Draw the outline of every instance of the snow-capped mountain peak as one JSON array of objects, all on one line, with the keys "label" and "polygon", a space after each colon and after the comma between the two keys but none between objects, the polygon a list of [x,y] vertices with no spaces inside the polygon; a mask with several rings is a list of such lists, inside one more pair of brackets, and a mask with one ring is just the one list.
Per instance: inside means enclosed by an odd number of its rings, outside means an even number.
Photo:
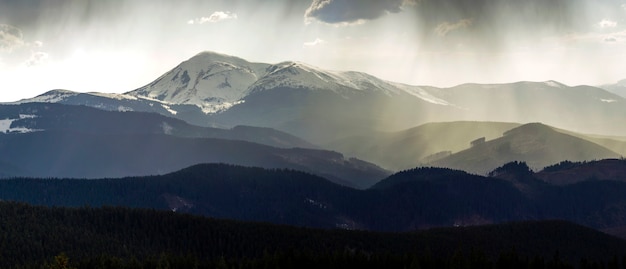
[{"label": "snow-capped mountain peak", "polygon": [[238,103],[247,93],[248,88],[264,74],[267,64],[251,63],[239,58],[211,52],[203,52],[182,63],[153,82],[139,89],[126,93],[135,97],[161,101],[165,103],[178,104],[190,104],[198,106],[206,113],[215,113],[229,108]]}]

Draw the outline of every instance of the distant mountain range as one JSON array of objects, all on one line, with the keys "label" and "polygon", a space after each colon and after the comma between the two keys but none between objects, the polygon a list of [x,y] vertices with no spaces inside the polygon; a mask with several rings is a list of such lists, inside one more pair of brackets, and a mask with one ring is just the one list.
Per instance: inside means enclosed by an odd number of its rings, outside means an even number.
[{"label": "distant mountain range", "polygon": [[412,86],[386,81],[358,72],[328,71],[297,62],[285,62],[276,64],[252,63],[240,58],[209,52],[203,52],[189,59],[142,88],[122,94],[80,93],[56,90],[19,102],[52,102],[84,105],[110,110],[154,112],[181,119],[200,126],[229,127],[244,125],[273,128],[290,133],[317,144],[325,144],[348,137],[378,132],[407,129],[429,122],[454,121],[491,121],[524,123],[539,122],[560,128],[585,133],[626,135],[626,126],[620,123],[626,116],[626,99],[599,88],[588,86],[570,87],[554,81],[483,85],[467,84],[449,88],[439,88],[424,86]]},{"label": "distant mountain range", "polygon": [[621,96],[622,97],[626,98],[626,79],[622,80],[621,80],[614,84],[608,84],[600,86],[600,88],[602,88]]}]

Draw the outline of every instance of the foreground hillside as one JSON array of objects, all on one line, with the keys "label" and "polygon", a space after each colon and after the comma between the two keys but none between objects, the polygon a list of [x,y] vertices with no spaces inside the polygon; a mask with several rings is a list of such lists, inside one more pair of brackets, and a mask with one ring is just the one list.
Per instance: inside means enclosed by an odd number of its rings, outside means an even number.
[{"label": "foreground hillside", "polygon": [[271,170],[214,164],[199,165],[161,176],[90,180],[70,179],[13,179],[0,181],[0,199],[26,202],[31,204],[53,206],[98,206],[109,205],[160,209],[221,218],[258,221],[311,227],[355,229],[383,231],[404,231],[445,226],[467,226],[525,220],[563,219],[598,229],[626,228],[626,181],[580,179],[567,185],[560,186],[549,184],[549,180],[540,178],[524,164],[512,163],[497,170],[489,177],[474,175],[462,171],[436,168],[422,168],[409,170],[392,175],[366,191],[341,186],[315,175],[289,170]]},{"label": "foreground hillside", "polygon": [[516,265],[525,268],[562,268],[566,265],[597,266],[619,266],[626,252],[626,242],[575,224],[559,221],[513,223],[469,228],[451,228],[396,234],[333,230],[316,230],[266,224],[209,219],[182,214],[149,210],[118,208],[83,208],[77,209],[34,207],[23,204],[0,202],[2,232],[0,236],[0,268],[40,268],[46,262],[53,268],[68,268],[61,265],[79,268],[312,268],[409,268],[457,268],[461,265],[477,268],[511,268]]}]

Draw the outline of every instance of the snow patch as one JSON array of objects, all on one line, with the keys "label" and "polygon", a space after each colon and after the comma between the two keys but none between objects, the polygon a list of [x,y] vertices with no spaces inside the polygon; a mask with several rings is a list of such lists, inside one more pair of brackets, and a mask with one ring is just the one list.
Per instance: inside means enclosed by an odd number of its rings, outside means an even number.
[{"label": "snow patch", "polygon": [[0,120],[0,132],[5,133],[7,133],[10,129],[10,127],[12,123],[14,120],[10,119],[3,119],[5,120]]},{"label": "snow patch", "polygon": [[[0,120],[0,132],[5,134],[10,133],[27,133],[31,132],[42,131],[42,130],[31,129],[24,127],[11,127],[12,123],[18,119],[2,119],[4,120]],[[29,116],[31,115],[27,115],[25,116]]]},{"label": "snow patch", "polygon": [[214,104],[210,104],[198,105],[205,114],[212,114],[224,111],[236,105],[241,104],[245,102],[244,100],[236,100],[238,101],[230,102],[226,102]]},{"label": "snow patch", "polygon": [[327,206],[319,202],[309,198],[305,198],[305,202],[309,204],[319,208],[322,209],[326,209],[327,207]]},{"label": "snow patch", "polygon": [[400,87],[406,92],[409,94],[419,98],[425,101],[434,104],[447,106],[452,104],[442,99],[436,97],[431,94],[424,89],[420,87],[403,85],[397,85]]},{"label": "snow patch", "polygon": [[125,94],[108,93],[90,92],[88,94],[95,96],[118,100],[138,100],[138,98],[134,96]]},{"label": "snow patch", "polygon": [[564,86],[564,85],[555,81],[551,81],[553,80],[544,82],[545,85],[552,87],[559,88],[563,88]]},{"label": "snow patch", "polygon": [[123,106],[119,105],[121,106],[118,106],[117,111],[122,112],[126,112],[135,111],[132,108]]},{"label": "snow patch", "polygon": [[609,103],[613,103],[618,101],[617,100],[611,99],[600,99],[601,102]]},{"label": "snow patch", "polygon": [[172,135],[172,132],[174,128],[166,122],[162,122],[161,127],[164,133],[164,134],[168,135]]},{"label": "snow patch", "polygon": [[163,104],[160,105],[170,113],[173,115],[176,115],[177,113],[178,112],[170,108],[170,106]]}]

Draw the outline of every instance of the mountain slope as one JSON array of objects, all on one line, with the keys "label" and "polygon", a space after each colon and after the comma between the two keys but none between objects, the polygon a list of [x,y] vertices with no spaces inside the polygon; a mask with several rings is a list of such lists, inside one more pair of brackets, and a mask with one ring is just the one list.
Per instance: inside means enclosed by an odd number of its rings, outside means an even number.
[{"label": "mountain slope", "polygon": [[333,142],[326,146],[341,152],[347,155],[374,162],[389,169],[400,170],[416,167],[470,147],[471,142],[482,137],[489,140],[499,137],[502,133],[521,125],[516,123],[482,122],[441,122],[421,125],[417,127],[401,131],[380,133],[350,137]]},{"label": "mountain slope", "polygon": [[502,137],[476,145],[470,148],[431,163],[435,166],[452,168],[480,174],[484,174],[508,162],[515,161],[525,161],[532,169],[540,169],[546,166],[566,160],[577,161],[610,158],[617,158],[619,154],[601,146],[585,140],[559,132],[548,126],[537,123],[530,123],[506,132]]},{"label": "mountain slope", "polygon": [[19,176],[94,178],[132,176],[162,174],[200,163],[225,163],[272,168],[290,168],[317,174],[344,185],[362,188],[367,187],[389,174],[375,165],[354,159],[347,159],[337,152],[294,148],[290,149],[281,149],[243,141],[206,138],[183,138],[160,134],[96,134],[46,131],[21,134],[0,134],[0,150],[4,153],[0,157],[0,162],[19,168]]},{"label": "mountain slope", "polygon": [[547,167],[536,174],[536,177],[551,184],[558,185],[567,185],[589,180],[603,180],[626,181],[626,160],[622,159],[606,159],[604,160],[585,162],[564,162],[551,166]]},{"label": "mountain slope", "polygon": [[[215,138],[246,141],[284,148],[298,147],[305,148],[317,148],[317,147],[299,138],[286,133],[267,128],[243,126],[236,126],[231,129],[224,129],[194,126],[180,120],[163,116],[155,113],[150,113],[126,111],[107,111],[84,106],[41,103],[26,103],[17,105],[0,105],[0,118],[11,123],[5,127],[12,127],[16,132],[23,131],[49,131],[100,134],[163,134],[181,137],[202,138]],[[0,128],[0,132],[6,133],[11,131]]]},{"label": "mountain slope", "polygon": [[154,99],[139,98],[126,94],[85,93],[81,93],[64,90],[52,90],[33,98],[21,100],[10,104],[41,103],[56,103],[70,105],[77,105],[93,107],[98,109],[123,112],[125,111],[148,112],[157,113],[169,117],[180,119],[192,124],[200,126],[213,126],[207,122],[206,115],[201,108],[195,105],[185,104],[173,104],[167,103]]},{"label": "mountain slope", "polygon": [[600,87],[623,97],[626,98],[626,79],[622,80],[621,80],[614,84],[603,85],[601,86]]}]

